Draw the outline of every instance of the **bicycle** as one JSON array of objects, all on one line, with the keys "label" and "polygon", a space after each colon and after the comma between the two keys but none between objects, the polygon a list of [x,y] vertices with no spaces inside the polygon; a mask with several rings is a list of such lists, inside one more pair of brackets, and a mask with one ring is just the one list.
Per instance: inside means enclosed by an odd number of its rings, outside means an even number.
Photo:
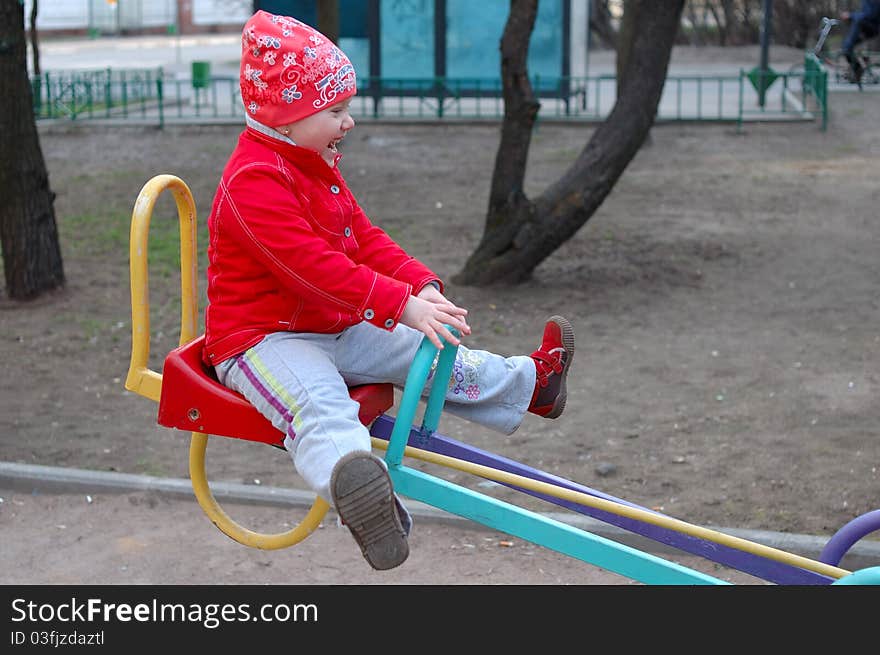
[{"label": "bicycle", "polygon": [[863,47],[857,47],[853,56],[863,69],[859,75],[855,74],[853,68],[839,49],[830,52],[826,47],[826,42],[833,28],[840,24],[841,20],[823,17],[820,32],[816,43],[811,50],[812,54],[828,69],[836,83],[856,84],[861,91],[863,84],[880,84],[880,73],[877,69],[877,62],[873,61],[869,53]]}]

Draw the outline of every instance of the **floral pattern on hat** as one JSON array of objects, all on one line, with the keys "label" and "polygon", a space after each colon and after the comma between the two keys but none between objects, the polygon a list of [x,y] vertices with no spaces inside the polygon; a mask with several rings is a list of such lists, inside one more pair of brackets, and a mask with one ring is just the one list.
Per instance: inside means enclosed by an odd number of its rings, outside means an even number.
[{"label": "floral pattern on hat", "polygon": [[273,127],[291,123],[309,116],[356,93],[356,76],[354,68],[346,54],[316,29],[292,17],[273,15],[260,9],[249,19],[242,32],[242,55],[240,77],[242,101],[249,115],[261,123]]}]

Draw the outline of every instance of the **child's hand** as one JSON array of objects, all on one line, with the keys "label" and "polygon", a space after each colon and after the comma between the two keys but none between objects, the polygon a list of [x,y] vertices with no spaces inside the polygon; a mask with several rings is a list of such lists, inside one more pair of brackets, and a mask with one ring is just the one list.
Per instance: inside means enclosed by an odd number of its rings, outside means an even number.
[{"label": "child's hand", "polygon": [[460,341],[446,326],[450,326],[456,329],[463,335],[470,334],[471,330],[466,321],[467,310],[459,307],[447,299],[433,285],[428,285],[419,292],[418,296],[410,296],[400,320],[403,324],[420,331],[439,349],[443,348],[441,337],[455,346],[459,345]]},{"label": "child's hand", "polygon": [[420,298],[439,305],[443,305],[448,312],[460,317],[463,326],[455,326],[465,335],[469,335],[472,331],[466,322],[467,310],[456,305],[449,300],[433,285],[428,284],[416,295]]}]

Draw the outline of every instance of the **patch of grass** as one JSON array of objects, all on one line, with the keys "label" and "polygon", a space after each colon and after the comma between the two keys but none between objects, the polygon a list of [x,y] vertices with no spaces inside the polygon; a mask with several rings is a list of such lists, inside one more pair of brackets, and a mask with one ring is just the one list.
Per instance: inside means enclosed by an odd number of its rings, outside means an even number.
[{"label": "patch of grass", "polygon": [[99,337],[102,331],[103,324],[93,317],[90,316],[78,317],[78,322],[82,329],[84,337],[87,340]]},{"label": "patch of grass", "polygon": [[[59,232],[64,248],[74,255],[83,257],[128,256],[131,215],[87,214],[83,215],[62,217],[59,221]],[[148,262],[150,274],[167,279],[180,271],[180,246],[179,225],[177,217],[160,216],[155,212],[151,218],[148,239]],[[197,234],[197,248],[200,271],[204,271],[207,264],[206,247],[208,239],[206,225],[200,224]]]},{"label": "patch of grass", "polygon": [[121,252],[126,253],[128,249],[129,227],[129,217],[117,214],[112,215],[102,214],[84,214],[71,216],[62,216],[58,218],[59,234],[63,244],[75,254],[87,256],[107,255]]}]

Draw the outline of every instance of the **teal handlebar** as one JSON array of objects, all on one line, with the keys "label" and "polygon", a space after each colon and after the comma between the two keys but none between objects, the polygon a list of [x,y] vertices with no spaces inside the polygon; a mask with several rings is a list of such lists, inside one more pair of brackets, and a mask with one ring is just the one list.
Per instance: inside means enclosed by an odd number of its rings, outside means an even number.
[{"label": "teal handlebar", "polygon": [[[410,367],[401,398],[400,405],[386,452],[385,461],[390,466],[400,466],[409,436],[410,429],[414,424],[417,406],[435,361],[436,365],[433,384],[426,403],[421,429],[428,432],[436,431],[443,408],[448,383],[438,384],[437,380],[448,381],[451,376],[458,348],[443,340],[444,348],[438,352],[438,348],[424,337]],[[450,326],[446,326],[457,339],[461,334]]]}]

